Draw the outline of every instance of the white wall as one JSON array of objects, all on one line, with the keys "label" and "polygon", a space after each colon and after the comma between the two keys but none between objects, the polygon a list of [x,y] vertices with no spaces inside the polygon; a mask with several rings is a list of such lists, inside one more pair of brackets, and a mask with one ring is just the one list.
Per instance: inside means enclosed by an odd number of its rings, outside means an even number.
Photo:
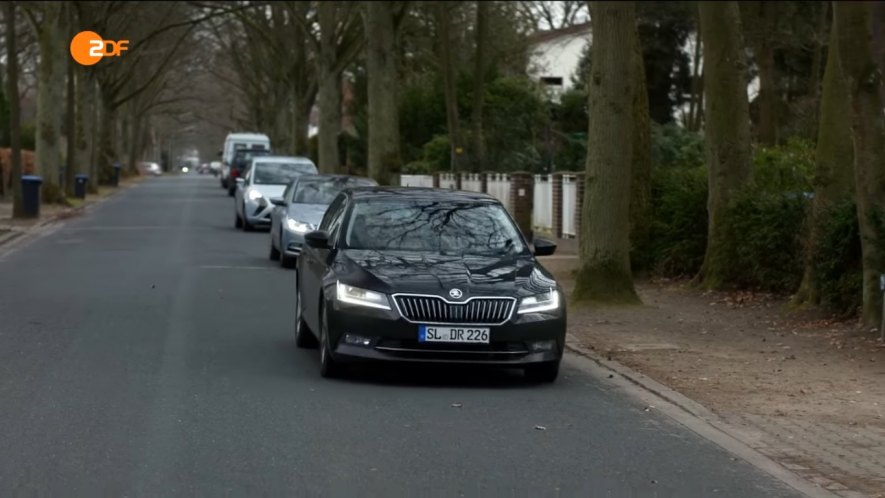
[{"label": "white wall", "polygon": [[576,71],[584,49],[590,42],[591,37],[588,31],[565,36],[552,40],[540,42],[532,48],[530,53],[529,72],[536,81],[543,77],[562,77],[563,85],[560,91],[566,91],[572,88],[572,78]]}]

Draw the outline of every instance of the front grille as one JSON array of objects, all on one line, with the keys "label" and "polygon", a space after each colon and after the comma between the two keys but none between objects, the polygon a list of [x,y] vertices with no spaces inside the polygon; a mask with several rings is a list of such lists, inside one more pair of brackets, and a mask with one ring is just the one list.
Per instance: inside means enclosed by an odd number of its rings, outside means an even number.
[{"label": "front grille", "polygon": [[395,300],[398,308],[403,317],[412,322],[429,323],[472,324],[486,324],[490,325],[503,323],[511,316],[516,300],[512,298],[475,298],[463,303],[451,303],[440,297],[424,296],[396,295]]}]

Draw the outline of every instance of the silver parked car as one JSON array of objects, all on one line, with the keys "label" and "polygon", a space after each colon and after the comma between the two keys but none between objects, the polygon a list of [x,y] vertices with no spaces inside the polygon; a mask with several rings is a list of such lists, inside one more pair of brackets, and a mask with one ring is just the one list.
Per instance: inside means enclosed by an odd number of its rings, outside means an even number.
[{"label": "silver parked car", "polygon": [[304,243],[304,234],[316,229],[329,205],[343,189],[364,186],[374,186],[378,183],[369,178],[344,175],[302,175],[293,180],[281,197],[274,197],[269,200],[275,205],[271,213],[270,248],[270,260],[280,260],[282,267],[293,267]]},{"label": "silver parked car", "polygon": [[248,232],[257,226],[267,226],[271,225],[270,212],[274,208],[269,199],[281,196],[289,183],[300,175],[317,173],[317,169],[314,163],[307,158],[301,157],[269,156],[253,157],[244,176],[236,178],[235,207],[236,227]]}]

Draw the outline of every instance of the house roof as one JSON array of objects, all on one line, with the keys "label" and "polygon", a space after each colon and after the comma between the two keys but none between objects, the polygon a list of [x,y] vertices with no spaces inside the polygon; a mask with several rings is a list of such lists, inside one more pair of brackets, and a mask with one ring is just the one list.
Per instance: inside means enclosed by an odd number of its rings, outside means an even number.
[{"label": "house roof", "polygon": [[556,40],[561,38],[572,37],[576,35],[591,32],[591,24],[589,21],[584,23],[574,25],[554,30],[539,31],[529,36],[528,41],[530,45],[536,45],[542,43]]}]

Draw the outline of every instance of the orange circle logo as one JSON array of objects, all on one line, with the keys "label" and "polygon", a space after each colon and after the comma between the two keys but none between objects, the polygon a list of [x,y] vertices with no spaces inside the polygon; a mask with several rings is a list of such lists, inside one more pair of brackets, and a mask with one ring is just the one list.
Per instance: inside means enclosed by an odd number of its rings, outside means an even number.
[{"label": "orange circle logo", "polygon": [[82,31],[75,35],[70,44],[70,52],[73,59],[78,63],[85,66],[90,66],[99,62],[103,56],[104,42],[102,37],[96,33],[91,31]]}]

